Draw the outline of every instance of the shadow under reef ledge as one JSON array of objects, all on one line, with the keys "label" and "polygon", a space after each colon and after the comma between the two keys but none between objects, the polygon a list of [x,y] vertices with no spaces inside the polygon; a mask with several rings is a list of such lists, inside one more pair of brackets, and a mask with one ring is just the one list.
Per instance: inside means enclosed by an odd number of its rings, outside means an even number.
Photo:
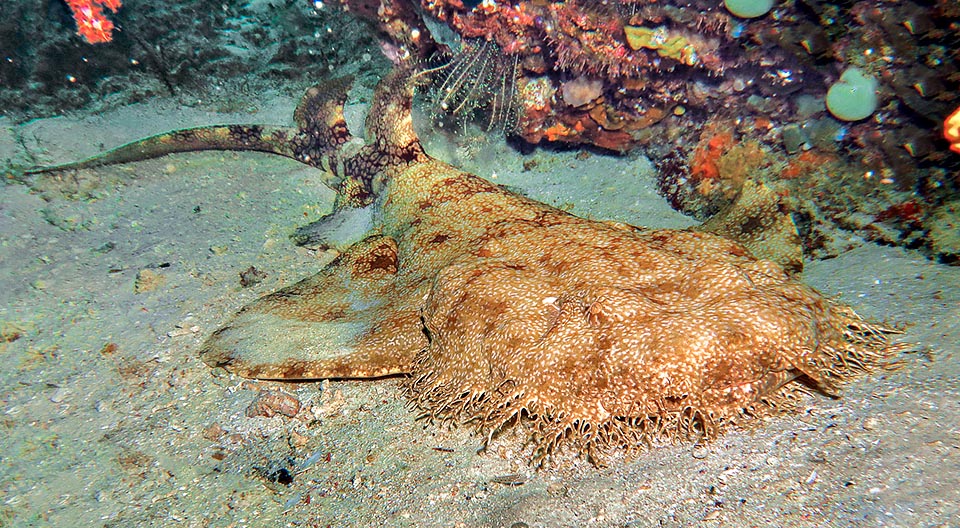
[{"label": "shadow under reef ledge", "polygon": [[[955,236],[960,190],[960,155],[951,152],[940,131],[948,114],[960,104],[960,55],[953,36],[960,27],[960,7],[950,1],[888,3],[865,1],[848,3],[784,2],[748,19],[707,0],[689,2],[591,1],[488,3],[430,0],[415,14],[398,7],[380,17],[391,22],[391,34],[403,42],[404,31],[416,29],[426,47],[443,58],[431,71],[433,115],[439,119],[474,120],[531,144],[589,145],[618,153],[640,151],[659,165],[659,188],[674,208],[702,221],[731,201],[747,178],[761,181],[783,195],[794,211],[809,254],[823,259],[850,247],[845,230],[871,241],[915,249],[948,265],[960,262],[960,238]],[[845,89],[867,101],[843,99]]]},{"label": "shadow under reef ledge", "polygon": [[[430,113],[460,122],[474,119],[525,144],[585,145],[615,152],[641,152],[658,164],[660,190],[674,208],[701,221],[733,199],[746,179],[757,179],[783,195],[794,211],[809,256],[827,258],[851,246],[846,231],[880,243],[916,249],[945,264],[959,263],[960,155],[950,151],[940,132],[946,115],[960,104],[960,54],[954,38],[960,25],[960,7],[951,0],[823,2],[804,0],[774,3],[768,11],[747,16],[714,0],[672,2],[568,0],[557,2],[463,2],[459,0],[344,0],[326,5],[244,6],[211,12],[194,0],[153,8],[135,0],[129,0],[113,18],[120,28],[113,43],[82,47],[69,31],[71,22],[63,6],[32,7],[10,21],[21,41],[0,40],[12,59],[0,67],[8,107],[52,113],[68,108],[89,108],[148,98],[173,88],[180,92],[280,89],[317,80],[333,70],[355,69],[367,86],[387,66],[378,49],[383,37],[432,66]],[[848,86],[850,69],[875,82],[875,108],[868,116],[847,122],[828,109],[830,88]],[[183,21],[199,17],[211,23],[184,27]],[[277,42],[264,52],[262,43]]]}]

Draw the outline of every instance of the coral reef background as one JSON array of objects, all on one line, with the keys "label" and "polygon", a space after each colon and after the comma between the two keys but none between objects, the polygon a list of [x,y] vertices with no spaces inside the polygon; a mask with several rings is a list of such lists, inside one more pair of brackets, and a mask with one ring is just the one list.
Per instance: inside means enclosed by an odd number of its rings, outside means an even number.
[{"label": "coral reef background", "polygon": [[[760,179],[791,200],[809,255],[832,257],[850,246],[848,231],[877,242],[916,249],[950,264],[960,257],[956,195],[960,187],[960,162],[942,137],[942,120],[960,104],[960,7],[950,0],[829,2],[778,1],[764,17],[738,18],[714,0],[683,3],[599,0],[498,2],[394,1],[350,0],[314,3],[291,1],[210,4],[196,0],[156,4],[130,0],[112,18],[118,28],[111,43],[91,46],[74,34],[73,21],[63,1],[4,3],[0,43],[0,104],[6,115],[21,120],[79,109],[97,111],[159,95],[179,97],[185,104],[217,104],[228,111],[238,104],[236,94],[275,89],[291,95],[333,71],[358,73],[364,86],[372,86],[388,63],[378,49],[388,38],[432,64],[451,64],[435,76],[435,114],[453,114],[458,122],[474,118],[527,144],[575,145],[646,154],[658,164],[661,192],[675,208],[702,220],[731,201],[746,178]],[[851,67],[877,81],[878,109],[865,119],[849,122],[836,119],[823,105],[827,90]]]}]

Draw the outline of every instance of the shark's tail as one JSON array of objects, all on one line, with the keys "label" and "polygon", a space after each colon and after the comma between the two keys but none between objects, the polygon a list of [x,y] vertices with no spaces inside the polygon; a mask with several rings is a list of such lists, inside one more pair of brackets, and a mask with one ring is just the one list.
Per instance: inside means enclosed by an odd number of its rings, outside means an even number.
[{"label": "shark's tail", "polygon": [[142,139],[77,162],[28,169],[25,174],[33,174],[84,169],[151,159],[175,153],[210,150],[256,151],[280,155],[326,171],[325,183],[338,193],[338,205],[360,207],[371,203],[385,181],[395,169],[427,159],[413,128],[410,114],[415,80],[408,67],[396,68],[381,81],[377,88],[366,122],[366,143],[351,136],[342,111],[354,78],[345,77],[324,81],[307,90],[294,113],[295,127],[252,125],[215,125],[172,131]]},{"label": "shark's tail", "polygon": [[210,150],[261,151],[294,158],[295,154],[290,140],[297,132],[296,128],[258,125],[213,125],[172,131],[148,137],[113,149],[83,160],[58,165],[37,167],[26,170],[25,174],[34,174],[85,169],[151,159],[175,153]]},{"label": "shark's tail", "polygon": [[[343,115],[343,106],[352,83],[352,76],[323,81],[307,90],[294,113],[296,127],[257,125],[215,125],[170,131],[132,142],[83,160],[57,165],[36,167],[26,170],[25,174],[34,174],[85,169],[145,160],[176,153],[210,150],[255,151],[283,156],[314,167],[334,169],[352,155],[348,146],[355,143],[347,128]],[[335,188],[340,184],[339,180],[331,174],[326,183]]]}]

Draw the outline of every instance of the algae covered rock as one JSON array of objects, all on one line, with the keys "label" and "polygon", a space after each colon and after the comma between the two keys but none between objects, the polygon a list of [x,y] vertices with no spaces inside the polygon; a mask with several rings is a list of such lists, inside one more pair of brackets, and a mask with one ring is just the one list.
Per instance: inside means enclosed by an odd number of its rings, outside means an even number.
[{"label": "algae covered rock", "polygon": [[932,249],[939,258],[954,265],[960,264],[960,200],[953,200],[942,205],[935,209],[927,220],[926,225],[929,233],[928,237],[930,241]]}]

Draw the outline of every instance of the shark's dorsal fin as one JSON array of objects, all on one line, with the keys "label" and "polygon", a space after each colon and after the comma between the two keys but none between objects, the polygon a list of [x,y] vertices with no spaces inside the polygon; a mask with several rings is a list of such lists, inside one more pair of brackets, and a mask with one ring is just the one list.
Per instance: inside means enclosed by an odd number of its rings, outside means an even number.
[{"label": "shark's dorsal fin", "polygon": [[361,206],[370,203],[383,189],[385,182],[399,171],[411,164],[423,162],[428,158],[413,128],[411,109],[415,82],[408,68],[396,66],[378,85],[366,121],[366,143],[355,156],[345,162],[346,182],[353,186],[340,192],[353,200],[352,205]]},{"label": "shark's dorsal fin", "polygon": [[[313,130],[319,134],[327,136],[327,145],[333,145],[344,142],[349,136],[343,113],[343,108],[354,79],[350,74],[315,84],[306,91],[299,102],[294,112],[294,122],[302,131]],[[326,128],[342,130],[342,134],[327,134]]]},{"label": "shark's dorsal fin", "polygon": [[757,258],[773,261],[781,266],[789,273],[793,274],[801,272],[803,268],[802,243],[791,215],[783,203],[782,198],[764,184],[746,179],[735,201],[702,224],[697,229],[726,237],[738,242]]}]

